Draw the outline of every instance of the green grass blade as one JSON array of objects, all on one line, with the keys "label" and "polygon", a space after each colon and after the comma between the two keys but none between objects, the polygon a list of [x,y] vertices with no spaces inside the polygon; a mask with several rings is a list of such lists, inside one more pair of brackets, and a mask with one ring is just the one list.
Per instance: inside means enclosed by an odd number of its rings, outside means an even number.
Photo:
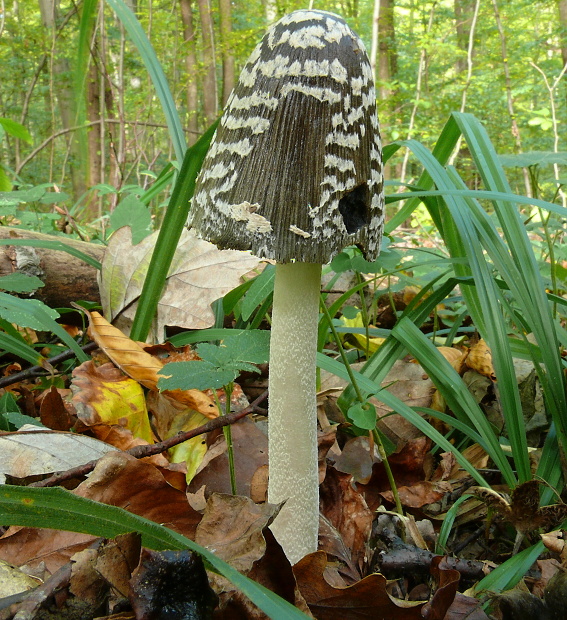
[{"label": "green grass blade", "polygon": [[148,38],[134,13],[122,0],[106,0],[110,7],[114,10],[137,49],[150,76],[158,97],[161,103],[176,157],[179,162],[183,161],[187,147],[185,137],[173,97],[169,88],[166,76],[153,48]]},{"label": "green grass blade", "polygon": [[[433,150],[432,155],[442,167],[448,162],[461,134],[461,131],[452,115],[445,125]],[[384,229],[386,234],[390,234],[408,218],[421,201],[419,197],[409,199],[402,209],[387,222]],[[424,171],[415,185],[422,190],[427,190],[433,187],[434,180],[426,166]],[[443,234],[443,228],[439,212],[432,208],[430,212],[435,223],[440,233]],[[407,146],[408,142],[395,142],[394,145],[398,148],[401,146]]]},{"label": "green grass blade", "polygon": [[[465,285],[466,280],[451,278],[430,294],[437,280],[430,283],[412,300],[401,316],[406,317],[416,325],[420,325],[425,322],[437,304],[441,303],[452,291],[457,284]],[[379,385],[397,360],[406,354],[406,348],[391,335],[367,361],[361,369],[360,373]],[[353,387],[349,385],[340,396],[338,400],[339,407],[346,412],[357,399],[356,394]]]},{"label": "green grass blade", "polygon": [[[359,387],[368,394],[372,394],[376,398],[409,421],[425,435],[430,438],[445,451],[453,453],[458,463],[482,486],[487,486],[487,482],[482,476],[457,449],[426,420],[416,412],[377,383],[351,368]],[[349,373],[343,364],[321,353],[317,353],[317,363],[318,367],[346,380],[350,381]]]},{"label": "green grass blade", "polygon": [[520,552],[499,566],[490,573],[474,586],[474,591],[478,594],[484,591],[491,593],[498,593],[512,588],[519,582],[545,549],[544,543],[540,541],[531,547]]},{"label": "green grass blade", "polygon": [[212,569],[225,577],[244,593],[256,605],[270,617],[276,620],[283,618],[305,619],[306,615],[289,603],[245,576],[204,548],[185,537],[165,527],[117,507],[102,504],[77,496],[61,488],[35,488],[0,485],[0,522],[4,525],[15,525],[66,530],[111,538],[121,534],[135,531],[141,533],[143,546],[158,550],[176,550],[189,549],[199,554]]},{"label": "green grass blade", "polygon": [[[565,375],[563,371],[555,325],[547,299],[546,291],[531,244],[521,218],[510,196],[510,200],[494,200],[493,204],[515,268],[514,277],[507,281],[523,316],[527,316],[540,350],[545,371],[540,370],[538,374],[543,386],[546,404],[557,427],[559,444],[564,456],[567,452],[567,388]],[[467,114],[454,114],[455,121],[459,124],[487,189],[510,194],[510,188],[503,169],[485,130],[474,116]],[[477,225],[486,240],[488,225],[477,215]]]},{"label": "green grass blade", "polygon": [[134,340],[145,341],[149,332],[179,239],[186,224],[191,200],[194,191],[196,179],[216,128],[217,120],[186,153],[164,217],[152,256],[133,323],[130,336]]},{"label": "green grass blade", "polygon": [[501,448],[497,437],[485,414],[476,402],[457,372],[423,333],[410,321],[406,318],[401,318],[392,331],[392,335],[402,343],[418,361],[441,392],[451,410],[460,421],[473,426],[484,441],[483,446],[504,477],[508,485],[512,488],[517,484],[517,480],[508,461]]},{"label": "green grass blade", "polygon": [[60,325],[39,305],[27,303],[28,301],[0,292],[0,305],[10,311],[21,314],[23,319],[27,316],[31,317],[45,331],[51,332],[55,335],[74,352],[80,362],[84,362],[90,359],[84,352],[75,340],[69,335],[65,329]]},{"label": "green grass blade", "polygon": [[38,365],[40,366],[47,360],[33,348],[23,341],[3,332],[0,332],[0,347],[3,351],[17,356],[29,362],[33,365]]}]

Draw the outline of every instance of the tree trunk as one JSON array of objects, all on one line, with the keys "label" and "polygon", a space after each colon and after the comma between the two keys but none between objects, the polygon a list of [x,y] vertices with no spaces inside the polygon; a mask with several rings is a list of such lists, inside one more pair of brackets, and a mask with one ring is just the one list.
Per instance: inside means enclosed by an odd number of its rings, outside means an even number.
[{"label": "tree trunk", "polygon": [[180,9],[183,26],[183,33],[185,48],[185,61],[187,76],[186,100],[187,104],[187,116],[188,136],[187,141],[189,146],[195,143],[199,132],[198,121],[198,83],[197,79],[198,71],[198,63],[196,53],[192,6],[191,0],[180,0]]},{"label": "tree trunk", "polygon": [[216,65],[213,24],[211,14],[211,9],[209,0],[197,0],[199,9],[203,46],[203,63],[204,67],[203,84],[203,110],[206,123],[209,125],[216,119],[218,112],[218,104],[216,74]]},{"label": "tree trunk", "polygon": [[563,66],[567,65],[567,0],[557,0],[558,11],[560,30],[560,44],[561,54]]},{"label": "tree trunk", "polygon": [[[84,300],[100,303],[100,297],[97,279],[97,270],[93,267],[66,252],[26,246],[0,245],[0,276],[18,272],[39,277],[46,284],[36,292],[33,297],[42,301],[51,307],[69,307],[72,301]],[[80,241],[59,236],[54,236],[8,227],[0,227],[0,239],[15,238],[59,242],[72,246],[101,262],[104,252],[104,246]]]},{"label": "tree trunk", "polygon": [[[43,25],[52,39],[52,84],[58,105],[60,118],[63,128],[67,129],[75,125],[75,112],[72,88],[69,82],[70,67],[68,62],[55,48],[55,37],[58,23],[60,19],[58,0],[38,0]],[[86,189],[84,166],[81,165],[83,158],[80,151],[80,147],[73,131],[69,135],[69,149],[72,161],[70,161],[69,170],[75,199],[80,198]]]},{"label": "tree trunk", "polygon": [[380,34],[378,43],[377,78],[377,92],[379,100],[386,101],[392,97],[393,93],[391,83],[397,74],[397,58],[394,17],[394,0],[380,0],[378,24],[378,30]]},{"label": "tree trunk", "polygon": [[222,107],[224,107],[234,87],[235,79],[235,62],[233,53],[231,47],[231,35],[232,31],[231,14],[231,0],[219,0],[220,34],[221,38],[222,52],[223,83],[222,86]]},{"label": "tree trunk", "polygon": [[454,4],[455,24],[457,36],[457,47],[464,54],[458,56],[456,60],[456,69],[457,73],[462,73],[467,70],[468,65],[466,55],[469,49],[469,43],[474,11],[474,1],[470,0],[454,0]]}]

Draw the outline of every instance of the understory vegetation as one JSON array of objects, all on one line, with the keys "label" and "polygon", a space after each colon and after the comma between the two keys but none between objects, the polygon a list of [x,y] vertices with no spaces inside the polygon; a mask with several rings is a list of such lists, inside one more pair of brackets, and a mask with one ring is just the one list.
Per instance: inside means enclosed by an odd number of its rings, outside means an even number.
[{"label": "understory vegetation", "polygon": [[[409,26],[399,27],[399,68],[379,89],[392,91],[384,116],[387,219],[380,257],[370,263],[356,246],[345,249],[323,268],[317,357],[319,389],[320,550],[291,567],[268,528],[279,509],[266,503],[267,443],[265,432],[269,339],[275,267],[244,252],[217,249],[185,229],[195,181],[217,124],[199,107],[198,139],[188,141],[165,73],[175,71],[146,37],[153,13],[136,15],[120,0],[109,0],[107,8],[85,1],[77,21],[76,76],[88,69],[89,44],[114,10],[112,37],[133,43],[122,59],[147,80],[140,88],[152,100],[143,114],[159,114],[165,137],[143,133],[128,157],[120,139],[108,150],[103,139],[98,151],[124,155],[86,186],[71,184],[67,160],[89,149],[87,133],[64,153],[54,146],[50,158],[25,161],[22,150],[38,142],[28,129],[37,119],[12,120],[15,101],[9,90],[2,94],[3,157],[0,190],[0,249],[6,264],[0,277],[0,561],[42,568],[45,606],[57,587],[85,608],[85,617],[113,617],[128,596],[136,617],[143,617],[139,601],[180,600],[181,617],[219,617],[249,617],[255,605],[271,618],[350,618],[362,607],[366,617],[416,618],[507,617],[528,604],[551,615],[564,608],[564,537],[567,439],[566,331],[567,299],[566,209],[560,166],[567,156],[558,149],[563,108],[556,93],[563,73],[552,68],[563,32],[542,28],[537,45],[524,37],[522,54],[532,73],[521,90],[515,65],[488,89],[485,84],[506,41],[504,34],[483,44],[488,53],[481,59],[472,53],[486,26],[486,8],[467,2],[469,45],[447,38],[434,47],[447,22],[433,19],[452,7],[435,3],[423,10],[400,3],[399,12],[413,15],[422,54],[417,67],[409,64]],[[97,594],[51,578],[86,549],[95,563],[116,544],[130,560],[118,576],[96,568]],[[196,585],[200,598],[170,580],[165,590],[141,594],[139,583],[162,562]],[[233,51],[250,52],[246,37],[265,28],[238,6]],[[443,98],[435,92],[449,45],[462,50],[460,82],[447,66],[443,80],[455,77]],[[11,618],[21,592],[38,586],[35,581],[0,596],[0,617]],[[371,42],[372,5],[346,15]],[[485,94],[482,118],[464,104],[471,83]],[[508,3],[512,27],[522,29],[528,4]],[[503,138],[501,127],[523,119],[522,142]],[[430,90],[417,86],[408,115],[412,69]],[[139,103],[131,92],[121,102],[131,113]],[[155,29],[171,23],[157,11]],[[541,3],[543,16],[557,7]],[[35,93],[29,110],[39,115]],[[83,94],[83,84],[75,83],[70,91]]]}]

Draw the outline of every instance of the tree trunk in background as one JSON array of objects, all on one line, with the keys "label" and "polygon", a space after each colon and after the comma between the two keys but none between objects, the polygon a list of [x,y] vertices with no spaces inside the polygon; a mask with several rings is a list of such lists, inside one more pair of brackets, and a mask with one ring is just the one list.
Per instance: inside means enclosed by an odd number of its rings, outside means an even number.
[{"label": "tree trunk in background", "polygon": [[223,109],[235,84],[235,62],[233,53],[231,47],[232,20],[231,13],[231,0],[219,0],[219,9],[220,33],[222,49],[222,66],[223,72],[222,95],[221,99]]},{"label": "tree trunk in background", "polygon": [[379,34],[377,69],[376,73],[377,81],[377,90],[378,98],[383,101],[387,100],[392,96],[393,92],[391,84],[397,73],[397,56],[395,38],[394,9],[394,0],[380,0],[378,27]]},{"label": "tree trunk in background", "polygon": [[[90,187],[102,182],[102,152],[104,141],[101,134],[102,128],[101,123],[88,130],[88,167],[87,186]],[[94,62],[89,66],[86,91],[86,113],[88,122],[100,121],[103,110],[101,106],[101,86],[99,72]],[[95,54],[97,50],[93,50]]]},{"label": "tree trunk in background", "polygon": [[[471,0],[454,0],[454,6],[455,22],[457,37],[457,46],[459,50],[467,54],[469,47],[470,34],[474,11],[474,2]],[[467,70],[467,59],[465,55],[457,57],[455,65],[457,73],[462,73]]]},{"label": "tree trunk in background", "polygon": [[185,62],[188,79],[186,91],[187,115],[187,121],[188,133],[187,140],[189,147],[196,142],[199,131],[198,122],[198,63],[196,53],[194,24],[191,0],[180,0],[180,9],[183,26],[183,34],[185,46]]},{"label": "tree trunk in background", "polygon": [[197,0],[199,9],[203,46],[203,63],[204,67],[203,84],[203,111],[205,119],[207,125],[209,125],[216,119],[218,112],[218,103],[216,73],[216,64],[213,25],[211,14],[211,9],[209,0]]},{"label": "tree trunk in background", "polygon": [[[58,0],[38,0],[43,25],[52,39],[52,85],[59,109],[59,114],[63,128],[67,129],[75,125],[74,98],[69,76],[71,71],[68,61],[55,46],[55,40],[57,25],[60,19]],[[69,147],[71,158],[68,167],[68,174],[70,175],[75,199],[79,198],[86,190],[85,175],[81,163],[81,155],[79,146],[73,131],[69,135]]]},{"label": "tree trunk in background", "polygon": [[557,0],[559,22],[561,29],[560,44],[561,54],[563,65],[567,64],[567,0]]}]

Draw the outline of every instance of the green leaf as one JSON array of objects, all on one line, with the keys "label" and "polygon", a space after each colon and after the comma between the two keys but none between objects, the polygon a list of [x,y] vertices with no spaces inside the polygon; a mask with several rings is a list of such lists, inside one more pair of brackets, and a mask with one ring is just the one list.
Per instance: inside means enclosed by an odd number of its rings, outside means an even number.
[{"label": "green leaf", "polygon": [[43,287],[44,283],[40,279],[35,276],[30,276],[20,273],[13,273],[4,276],[0,276],[0,289],[6,291],[16,293],[33,293],[39,288]]},{"label": "green leaf", "polygon": [[0,165],[0,194],[4,192],[9,192],[13,186],[2,165]]},{"label": "green leaf", "polygon": [[13,394],[9,392],[5,392],[0,398],[0,414],[4,414],[10,412],[20,412],[17,402]]},{"label": "green leaf", "polygon": [[240,362],[249,362],[253,364],[260,364],[268,362],[269,358],[270,336],[270,332],[266,330],[246,330],[238,334],[232,335],[224,340],[221,347],[224,348],[232,360]]},{"label": "green leaf", "polygon": [[10,411],[12,412],[0,413],[0,430],[11,431],[20,429],[23,425],[30,424],[45,428],[39,421],[30,416],[22,414],[17,411]]},{"label": "green leaf", "polygon": [[130,226],[132,233],[132,242],[134,246],[139,243],[151,233],[152,221],[150,210],[147,207],[136,195],[130,194],[121,201],[110,215],[110,226],[114,231],[124,226]]},{"label": "green leaf", "polygon": [[37,331],[50,331],[49,327],[50,323],[44,319],[47,318],[54,320],[60,316],[57,311],[47,306],[39,300],[34,300],[30,299],[22,300],[0,292],[0,316],[5,320],[16,325],[33,329]]},{"label": "green leaf", "polygon": [[48,307],[38,300],[22,300],[5,293],[0,293],[0,316],[11,323],[41,331],[49,331],[53,333],[74,352],[78,359],[82,362],[86,361],[90,358],[85,354],[77,343],[55,320],[59,315],[56,311]]},{"label": "green leaf", "polygon": [[15,525],[65,530],[110,538],[129,532],[139,532],[142,536],[142,545],[154,550],[176,550],[189,549],[199,554],[210,569],[224,576],[248,597],[256,605],[271,618],[278,620],[284,618],[292,620],[303,620],[307,617],[296,608],[267,589],[248,578],[204,548],[185,537],[163,526],[116,507],[102,504],[77,496],[61,488],[49,488],[45,489],[0,485],[0,522],[4,525]]},{"label": "green leaf", "polygon": [[373,430],[376,426],[377,416],[375,406],[369,403],[359,403],[361,402],[355,404],[348,409],[347,416],[353,423],[356,427],[367,430]]},{"label": "green leaf", "polygon": [[248,321],[254,311],[273,291],[275,276],[275,265],[266,265],[262,273],[256,277],[242,299],[241,304],[241,317],[244,321]]},{"label": "green leaf", "polygon": [[28,130],[22,125],[10,119],[6,118],[0,118],[0,125],[4,128],[5,132],[12,136],[16,138],[24,141],[30,144],[33,142],[30,134]]},{"label": "green leaf", "polygon": [[46,360],[40,353],[26,343],[22,338],[1,332],[0,333],[0,347],[4,352],[8,352],[16,356],[29,362],[33,365],[42,365]]},{"label": "green leaf", "polygon": [[178,389],[185,390],[194,389],[201,390],[221,388],[235,380],[239,370],[227,368],[219,368],[216,364],[203,360],[194,360],[185,362],[174,362],[165,365],[161,371],[158,386],[160,390],[174,390]]}]

